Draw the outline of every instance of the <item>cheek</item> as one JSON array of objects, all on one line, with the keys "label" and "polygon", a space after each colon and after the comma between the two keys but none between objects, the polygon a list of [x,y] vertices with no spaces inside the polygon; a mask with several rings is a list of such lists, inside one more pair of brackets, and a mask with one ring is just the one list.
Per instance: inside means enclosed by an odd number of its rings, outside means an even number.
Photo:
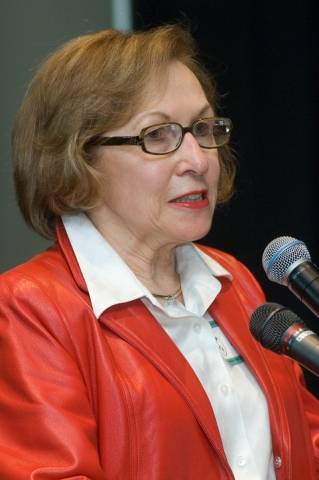
[{"label": "cheek", "polygon": [[210,168],[210,184],[215,187],[217,187],[219,183],[220,179],[220,172],[221,174],[220,163],[218,158],[216,155],[216,158],[212,159],[211,165]]},{"label": "cheek", "polygon": [[158,188],[160,172],[144,162],[139,156],[131,152],[122,149],[114,151],[115,147],[105,155],[101,155],[96,164],[96,168],[102,175],[104,205],[109,211],[113,211],[122,218],[125,218],[127,222],[132,221],[141,221],[145,216],[149,216],[151,210],[153,216],[156,215],[155,202],[154,198],[158,195]]},{"label": "cheek", "polygon": [[136,165],[131,167],[127,166],[124,168],[118,164],[112,171],[104,172],[105,179],[104,182],[104,198],[107,204],[113,209],[119,209],[127,214],[142,217],[151,213],[157,217],[159,203],[165,189],[162,181],[160,172],[149,171],[147,168],[140,168]]}]

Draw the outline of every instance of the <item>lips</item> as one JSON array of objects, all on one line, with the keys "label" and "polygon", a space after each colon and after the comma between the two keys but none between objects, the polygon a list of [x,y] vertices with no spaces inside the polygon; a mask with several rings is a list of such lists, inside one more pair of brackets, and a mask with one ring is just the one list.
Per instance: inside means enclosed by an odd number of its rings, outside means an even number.
[{"label": "lips", "polygon": [[206,189],[205,191],[195,192],[188,192],[188,193],[184,195],[171,200],[171,202],[176,203],[190,203],[201,202],[207,195]]},{"label": "lips", "polygon": [[202,190],[204,191],[189,192],[182,196],[176,198],[170,201],[170,203],[180,207],[182,207],[194,209],[198,209],[207,207],[209,204],[209,202],[207,194],[207,190]]}]

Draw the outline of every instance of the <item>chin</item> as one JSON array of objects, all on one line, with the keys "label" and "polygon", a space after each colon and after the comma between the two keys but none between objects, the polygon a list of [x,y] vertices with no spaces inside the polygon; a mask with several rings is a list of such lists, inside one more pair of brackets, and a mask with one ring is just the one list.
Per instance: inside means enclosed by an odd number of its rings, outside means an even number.
[{"label": "chin", "polygon": [[190,225],[187,232],[185,234],[184,239],[179,242],[180,243],[195,242],[206,236],[209,232],[211,228],[212,222],[208,222],[210,223],[205,225],[205,226],[201,225],[201,228],[193,225]]}]

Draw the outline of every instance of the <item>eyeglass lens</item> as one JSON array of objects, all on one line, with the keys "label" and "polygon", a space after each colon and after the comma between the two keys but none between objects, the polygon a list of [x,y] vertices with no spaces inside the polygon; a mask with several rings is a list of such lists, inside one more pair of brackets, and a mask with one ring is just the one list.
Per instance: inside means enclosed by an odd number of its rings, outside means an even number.
[{"label": "eyeglass lens", "polygon": [[[178,124],[172,123],[152,126],[146,129],[144,133],[144,145],[147,151],[157,154],[166,153],[173,151],[179,146],[183,137],[182,127]],[[227,143],[230,135],[230,122],[226,119],[215,119],[204,119],[195,123],[190,130],[200,146],[205,148],[213,148]]]}]

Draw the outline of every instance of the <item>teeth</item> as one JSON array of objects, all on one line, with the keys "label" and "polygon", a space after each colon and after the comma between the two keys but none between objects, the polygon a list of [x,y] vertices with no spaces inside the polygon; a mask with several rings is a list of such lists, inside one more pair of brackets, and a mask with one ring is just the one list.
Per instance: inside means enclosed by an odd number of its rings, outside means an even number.
[{"label": "teeth", "polygon": [[197,202],[202,200],[203,196],[202,194],[194,194],[187,196],[175,200],[173,201],[179,203],[182,202]]}]

